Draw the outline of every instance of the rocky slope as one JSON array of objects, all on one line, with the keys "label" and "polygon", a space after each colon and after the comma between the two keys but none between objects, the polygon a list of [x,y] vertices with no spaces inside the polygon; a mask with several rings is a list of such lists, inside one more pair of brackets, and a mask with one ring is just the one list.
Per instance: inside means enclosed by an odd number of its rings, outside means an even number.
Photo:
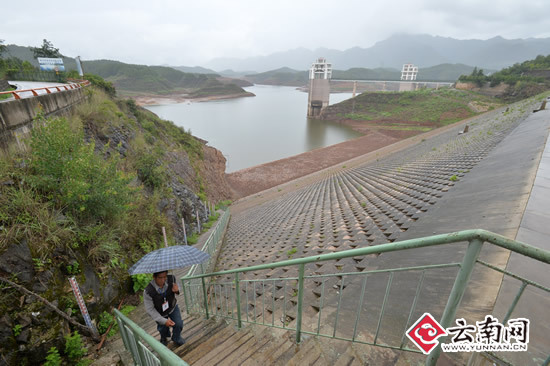
[{"label": "rocky slope", "polygon": [[19,365],[44,362],[47,353],[53,346],[65,361],[70,360],[66,349],[68,332],[78,331],[86,335],[75,323],[84,324],[67,279],[76,276],[93,322],[99,324],[104,313],[134,292],[127,269],[147,252],[162,245],[161,227],[166,226],[170,244],[183,244],[182,218],[185,218],[187,235],[197,232],[197,218],[203,224],[210,220],[203,201],[215,203],[230,197],[230,190],[225,178],[225,159],[220,152],[171,123],[138,106],[131,100],[112,99],[99,90],[90,89],[88,102],[78,107],[69,118],[38,121],[26,150],[0,155],[0,354],[0,365]]}]

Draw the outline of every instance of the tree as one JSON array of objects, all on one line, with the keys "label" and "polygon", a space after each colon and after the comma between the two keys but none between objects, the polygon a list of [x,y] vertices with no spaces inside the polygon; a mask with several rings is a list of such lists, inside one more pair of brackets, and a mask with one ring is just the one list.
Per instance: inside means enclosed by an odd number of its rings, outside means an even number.
[{"label": "tree", "polygon": [[46,39],[44,39],[41,47],[32,47],[30,48],[35,58],[39,57],[52,58],[56,58],[61,57],[61,54],[59,53],[59,49],[54,47],[52,43]]},{"label": "tree", "polygon": [[0,58],[2,54],[6,49],[6,46],[3,44],[4,42],[5,41],[0,39]]}]

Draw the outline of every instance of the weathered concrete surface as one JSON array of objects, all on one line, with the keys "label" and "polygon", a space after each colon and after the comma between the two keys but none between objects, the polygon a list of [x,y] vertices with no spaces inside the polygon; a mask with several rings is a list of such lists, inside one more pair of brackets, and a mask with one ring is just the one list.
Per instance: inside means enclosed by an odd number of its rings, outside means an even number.
[{"label": "weathered concrete surface", "polygon": [[41,106],[45,116],[61,114],[66,113],[71,107],[85,99],[85,94],[82,88],[78,88],[49,94],[41,95],[35,97],[16,100],[16,99],[0,102],[0,145],[6,146],[15,139],[17,140],[18,136],[24,135],[28,133],[31,122],[36,116]]},{"label": "weathered concrete surface", "polygon": [[[550,144],[547,138],[545,148],[533,161],[540,161],[525,210],[515,239],[550,252]],[[550,317],[548,311],[550,304],[549,293],[528,285],[511,317],[526,317],[531,320],[529,352],[535,364],[541,364],[549,356],[550,344],[548,337],[550,333]],[[512,253],[506,269],[511,272],[517,274],[550,288],[549,266],[545,264],[529,258],[524,257],[516,253]],[[499,321],[506,313],[511,302],[520,288],[520,282],[509,278],[505,278],[495,305],[494,313],[499,315]],[[532,115],[526,122],[533,129],[543,129],[540,138],[548,137],[548,130],[550,126],[550,110],[544,110]],[[524,364],[520,351],[518,354],[508,353],[504,355],[507,360],[513,364]]]},{"label": "weathered concrete surface", "polygon": [[[524,121],[483,160],[464,177],[461,182],[420,219],[415,226],[399,238],[403,240],[474,228],[481,228],[549,250],[548,238],[550,223],[550,191],[547,180],[550,164],[549,147],[541,161],[550,125],[550,110],[537,114],[533,114]],[[485,315],[492,315],[502,320],[519,286],[519,280],[506,281],[501,290],[502,276],[497,272],[477,266],[456,318],[465,318],[469,324],[483,320]],[[525,317],[531,319],[531,338],[528,352],[506,353],[507,358],[514,357],[511,364],[540,364],[548,354],[544,355],[550,348],[547,338],[549,329],[548,312],[550,305],[548,295],[531,288],[525,295],[512,317]],[[411,251],[405,256],[401,253],[382,254],[377,260],[377,268],[411,266],[424,262],[433,264],[461,261],[467,245],[448,245],[443,247],[434,247]],[[449,292],[456,272],[442,271],[436,276],[429,277],[429,289],[416,306],[422,314],[422,308],[440,309],[435,318],[441,316],[445,304],[446,296],[437,296]],[[548,287],[548,266],[514,254],[509,263],[507,269],[531,279],[542,281]],[[491,245],[485,245],[479,258],[501,268],[506,268],[510,255],[508,251]],[[416,278],[401,279],[412,283],[410,294],[403,291],[400,295],[405,303],[414,294]],[[472,354],[462,354],[462,360],[467,360]],[[390,312],[388,316],[399,317],[399,314]],[[499,303],[495,304],[498,295]]]},{"label": "weathered concrete surface", "polygon": [[36,115],[39,109],[40,104],[45,115],[54,114],[81,101],[84,97],[83,89],[79,88],[70,90],[38,96],[33,98],[28,98],[17,100],[12,100],[0,103],[0,113],[2,120],[2,130],[9,130],[30,122]]}]

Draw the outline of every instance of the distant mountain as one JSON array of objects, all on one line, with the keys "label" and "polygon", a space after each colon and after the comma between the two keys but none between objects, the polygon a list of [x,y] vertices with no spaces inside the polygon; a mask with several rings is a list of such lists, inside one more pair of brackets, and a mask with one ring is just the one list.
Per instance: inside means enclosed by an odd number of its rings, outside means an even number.
[{"label": "distant mountain", "polygon": [[205,74],[220,74],[216,72],[216,71],[198,66],[193,67],[183,66],[169,66],[177,70],[188,73]]},{"label": "distant mountain", "polygon": [[[299,71],[286,67],[261,73],[246,75],[245,79],[256,84],[296,86],[306,86],[308,83],[308,71]],[[400,70],[392,68],[376,68],[372,69],[364,68],[352,68],[347,70],[333,70],[332,77],[333,80],[400,80],[401,74]],[[434,66],[419,69],[418,78],[419,81],[446,81],[453,82],[457,80],[460,75],[469,75],[475,67],[461,64],[442,64]],[[493,70],[484,70],[485,74],[493,73]]]},{"label": "distant mountain", "polygon": [[219,71],[218,74],[219,74],[226,77],[234,77],[239,78],[249,74],[254,74],[257,72],[250,70],[241,71],[237,72],[230,69],[226,69],[226,70]]},{"label": "distant mountain", "polygon": [[[462,64],[441,64],[435,66],[424,68],[420,68],[418,73],[417,80],[422,81],[443,81],[454,82],[458,80],[461,75],[467,75],[471,74],[475,67]],[[490,74],[496,71],[489,69],[484,69],[484,74]]]},{"label": "distant mountain", "polygon": [[377,68],[373,69],[361,68],[352,68],[347,70],[333,70],[332,79],[353,80],[399,80],[401,76],[401,71],[391,68]]},{"label": "distant mountain", "polygon": [[460,40],[451,38],[427,35],[413,35],[399,34],[377,43],[369,48],[362,48],[356,47],[344,51],[322,48],[311,50],[303,48],[243,59],[231,58],[219,58],[208,62],[205,66],[215,70],[231,69],[236,71],[247,70],[255,70],[259,73],[280,68],[284,66],[300,70],[308,69],[312,62],[319,57],[325,57],[337,69],[344,70],[352,68],[391,68],[400,69],[404,63],[412,63],[420,67],[425,68],[443,64],[461,64],[475,66],[479,68],[497,70],[542,55],[550,54],[550,38],[533,38],[508,40],[501,37],[496,37],[486,40]]},{"label": "distant mountain", "polygon": [[287,67],[277,69],[262,73],[254,74],[245,76],[245,79],[255,84],[274,85],[298,86],[302,86],[307,84],[309,76],[308,75],[308,71],[298,71]]}]

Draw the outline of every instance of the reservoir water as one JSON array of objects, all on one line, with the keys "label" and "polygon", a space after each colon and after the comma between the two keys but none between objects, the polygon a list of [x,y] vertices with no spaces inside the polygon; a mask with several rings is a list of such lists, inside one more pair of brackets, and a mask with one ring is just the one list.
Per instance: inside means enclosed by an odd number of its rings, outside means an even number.
[{"label": "reservoir water", "polygon": [[[193,135],[207,141],[209,145],[221,151],[227,159],[227,173],[231,172],[349,140],[361,135],[345,126],[332,122],[310,119],[306,118],[308,94],[290,87],[256,85],[244,88],[257,96],[217,101],[196,103],[184,103],[147,106],[146,108],[164,119],[173,121],[177,125],[191,131]],[[330,94],[330,104],[340,102],[351,97],[351,93]]]}]

